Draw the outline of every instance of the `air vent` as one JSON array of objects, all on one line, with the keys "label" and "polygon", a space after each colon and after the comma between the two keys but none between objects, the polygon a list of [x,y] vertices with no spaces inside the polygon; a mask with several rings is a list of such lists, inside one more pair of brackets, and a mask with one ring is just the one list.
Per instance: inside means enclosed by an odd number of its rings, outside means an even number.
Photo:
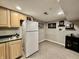
[{"label": "air vent", "polygon": [[48,15],[48,13],[46,12],[43,13],[46,15]]}]

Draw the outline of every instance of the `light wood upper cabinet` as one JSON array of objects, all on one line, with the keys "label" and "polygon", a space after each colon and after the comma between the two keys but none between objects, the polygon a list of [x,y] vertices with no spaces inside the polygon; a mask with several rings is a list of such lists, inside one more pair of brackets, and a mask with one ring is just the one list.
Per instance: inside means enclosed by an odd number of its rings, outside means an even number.
[{"label": "light wood upper cabinet", "polygon": [[5,57],[6,54],[5,53],[5,43],[1,43],[3,44],[0,44],[0,59],[6,59],[6,55]]},{"label": "light wood upper cabinet", "polygon": [[13,28],[18,27],[20,27],[20,20],[26,20],[27,18],[27,16],[23,14],[10,10],[6,8],[0,7],[0,27],[15,27]]},{"label": "light wood upper cabinet", "polygon": [[11,26],[12,27],[20,27],[19,15],[19,13],[14,11],[9,12],[11,13],[11,24],[10,22]]},{"label": "light wood upper cabinet", "polygon": [[19,20],[26,20],[26,15],[20,14],[19,15]]},{"label": "light wood upper cabinet", "polygon": [[9,18],[10,15],[9,10],[4,8],[0,7],[0,27],[9,27],[10,23],[10,16]]},{"label": "light wood upper cabinet", "polygon": [[16,59],[17,57],[22,55],[22,45],[21,40],[16,40],[18,41],[9,42],[10,55],[10,59]]}]

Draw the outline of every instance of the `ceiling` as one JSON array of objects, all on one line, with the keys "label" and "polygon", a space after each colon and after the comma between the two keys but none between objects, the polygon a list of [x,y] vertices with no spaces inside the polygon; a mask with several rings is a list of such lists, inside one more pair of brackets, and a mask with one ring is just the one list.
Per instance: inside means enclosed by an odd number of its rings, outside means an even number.
[{"label": "ceiling", "polygon": [[[17,10],[18,12],[19,10],[16,9],[16,6],[19,6],[23,9],[21,10],[20,11],[21,12],[22,12],[32,16],[36,18],[37,19],[41,20],[42,21],[51,21],[65,18],[65,17],[64,13],[60,14],[57,13],[63,12],[58,2],[58,0],[0,0],[0,6],[2,6],[15,10]],[[47,12],[48,14],[49,15],[45,15],[44,12]]]},{"label": "ceiling", "polygon": [[60,0],[60,4],[65,14],[65,15],[68,20],[73,20],[71,21],[75,20],[79,20],[79,0]]}]

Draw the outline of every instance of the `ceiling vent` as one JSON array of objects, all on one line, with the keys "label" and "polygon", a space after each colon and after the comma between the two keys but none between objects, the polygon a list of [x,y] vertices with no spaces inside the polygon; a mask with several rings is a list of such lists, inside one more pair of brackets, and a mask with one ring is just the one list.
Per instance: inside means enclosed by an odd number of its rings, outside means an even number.
[{"label": "ceiling vent", "polygon": [[43,13],[46,15],[48,15],[48,13],[46,12]]}]

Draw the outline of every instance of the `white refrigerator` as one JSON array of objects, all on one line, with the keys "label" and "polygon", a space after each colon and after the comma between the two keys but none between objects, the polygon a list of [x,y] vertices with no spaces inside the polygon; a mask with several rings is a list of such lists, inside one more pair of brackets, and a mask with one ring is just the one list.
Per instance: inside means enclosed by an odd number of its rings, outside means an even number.
[{"label": "white refrigerator", "polygon": [[30,21],[24,21],[22,25],[23,39],[24,53],[26,57],[28,57],[39,50],[38,36],[38,22]]}]

